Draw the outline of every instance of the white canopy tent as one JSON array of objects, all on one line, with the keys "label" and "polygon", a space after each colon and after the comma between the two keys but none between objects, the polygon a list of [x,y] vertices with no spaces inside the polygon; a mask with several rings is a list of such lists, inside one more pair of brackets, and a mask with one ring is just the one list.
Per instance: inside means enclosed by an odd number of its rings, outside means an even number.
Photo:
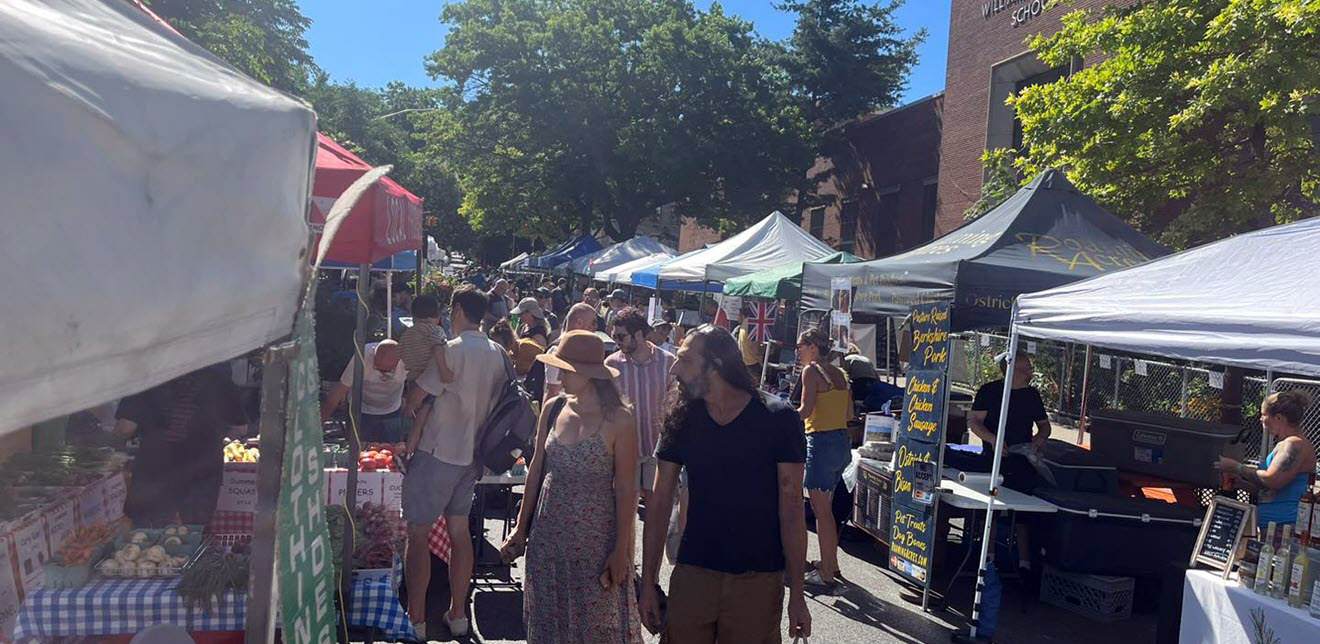
[{"label": "white canopy tent", "polygon": [[693,253],[665,264],[660,269],[659,276],[660,282],[717,282],[794,262],[813,261],[838,252],[814,237],[780,212],[776,211],[741,233],[697,253]]},{"label": "white canopy tent", "polygon": [[234,357],[289,334],[308,271],[309,231],[306,220],[315,149],[315,116],[308,105],[250,79],[179,36],[130,3],[95,0],[8,0],[0,5],[0,155],[0,193],[4,194],[8,229],[0,241],[0,299],[6,302],[0,339],[0,433],[144,390],[192,370]]},{"label": "white canopy tent", "polygon": [[[1020,336],[1074,341],[1124,351],[1257,369],[1320,376],[1320,282],[1312,278],[1320,266],[1320,217],[1243,234],[1113,273],[1018,297],[1011,320],[1007,372],[1013,371]],[[1012,379],[1006,379],[990,481],[998,480]],[[986,523],[975,606],[979,614],[991,521]],[[992,485],[991,500],[998,486]]]},{"label": "white canopy tent", "polygon": [[530,258],[531,254],[527,252],[524,252],[500,264],[499,267],[502,270],[513,270],[520,267]]},{"label": "white canopy tent", "polygon": [[652,267],[672,260],[679,255],[671,252],[661,252],[649,256],[640,258],[594,273],[593,279],[608,283],[630,283],[634,272]]},{"label": "white canopy tent", "polygon": [[663,254],[673,258],[677,252],[651,237],[639,236],[610,246],[594,253],[569,262],[565,267],[573,274],[588,276],[597,274],[636,260]]}]

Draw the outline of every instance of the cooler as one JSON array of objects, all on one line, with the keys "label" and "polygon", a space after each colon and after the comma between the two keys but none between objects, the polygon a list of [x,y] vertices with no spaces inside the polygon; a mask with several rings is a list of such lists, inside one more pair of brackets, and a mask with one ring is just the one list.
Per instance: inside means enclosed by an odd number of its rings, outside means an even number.
[{"label": "cooler", "polygon": [[1117,468],[1101,454],[1061,440],[1049,439],[1040,453],[1040,460],[1047,466],[1054,477],[1059,490],[1115,495],[1119,492],[1119,484]]},{"label": "cooler", "polygon": [[1072,572],[1104,575],[1148,577],[1156,574],[1171,561],[1187,562],[1190,557],[1203,515],[1202,511],[1159,501],[1061,490],[1039,489],[1034,495],[1057,506],[1058,512],[1042,519],[1046,528],[1041,531],[1046,562]]},{"label": "cooler", "polygon": [[1221,475],[1212,467],[1220,455],[1241,459],[1243,447],[1238,441],[1243,429],[1232,425],[1182,418],[1107,409],[1089,416],[1092,450],[1122,470],[1128,470],[1208,488],[1219,488]]}]

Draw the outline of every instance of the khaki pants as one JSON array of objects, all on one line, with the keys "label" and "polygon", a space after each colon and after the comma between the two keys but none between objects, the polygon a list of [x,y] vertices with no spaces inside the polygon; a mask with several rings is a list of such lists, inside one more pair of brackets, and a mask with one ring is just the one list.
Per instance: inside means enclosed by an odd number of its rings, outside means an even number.
[{"label": "khaki pants", "polygon": [[678,644],[779,644],[781,640],[781,627],[784,591],[782,572],[732,574],[681,564],[674,569],[671,576],[667,610],[667,624],[662,642]]}]

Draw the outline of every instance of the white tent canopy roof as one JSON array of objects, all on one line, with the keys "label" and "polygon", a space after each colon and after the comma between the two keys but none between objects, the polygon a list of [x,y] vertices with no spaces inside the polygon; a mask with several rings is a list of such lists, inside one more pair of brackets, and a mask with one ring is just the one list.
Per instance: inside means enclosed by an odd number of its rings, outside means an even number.
[{"label": "white tent canopy roof", "polygon": [[693,253],[661,266],[659,277],[662,281],[700,282],[706,280],[717,282],[790,263],[821,259],[837,251],[811,235],[780,212],[775,211],[752,227],[699,253]]},{"label": "white tent canopy roof", "polygon": [[596,272],[593,276],[594,280],[606,282],[629,283],[634,272],[655,266],[672,260],[679,255],[671,251],[654,254],[629,261],[611,268]]},{"label": "white tent canopy roof", "polygon": [[677,252],[651,237],[639,236],[610,246],[594,253],[569,262],[567,266],[568,270],[575,274],[587,276],[600,273],[636,260],[662,254],[674,256]]},{"label": "white tent canopy roof", "polygon": [[129,2],[94,0],[7,0],[0,5],[0,154],[0,187],[9,226],[0,240],[0,301],[6,302],[0,339],[0,433],[135,393],[199,368],[237,356],[289,334],[308,270],[306,214],[315,147],[315,116],[307,105],[250,79],[174,33]]},{"label": "white tent canopy roof", "polygon": [[508,270],[516,268],[525,262],[531,255],[529,252],[524,252],[498,265],[500,269]]},{"label": "white tent canopy roof", "polygon": [[1018,308],[1014,321],[1021,334],[1035,337],[1068,340],[1121,350],[1203,362],[1320,376],[1320,281],[1314,277],[1320,270],[1320,217],[1232,237],[1128,269],[1018,298]]}]

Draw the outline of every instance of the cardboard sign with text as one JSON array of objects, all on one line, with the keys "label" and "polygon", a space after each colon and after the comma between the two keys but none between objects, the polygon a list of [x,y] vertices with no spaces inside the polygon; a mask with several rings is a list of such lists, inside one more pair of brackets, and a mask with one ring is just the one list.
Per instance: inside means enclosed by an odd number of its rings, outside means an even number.
[{"label": "cardboard sign with text", "polygon": [[50,504],[46,510],[43,517],[45,524],[48,543],[51,552],[58,551],[73,535],[76,531],[77,525],[77,502],[72,498],[67,498]]},{"label": "cardboard sign with text", "polygon": [[0,539],[0,633],[3,633],[2,639],[8,640],[8,635],[12,633],[21,604],[21,595],[18,581],[15,577],[13,562],[14,557],[12,539],[10,535],[2,535]]},{"label": "cardboard sign with text", "polygon": [[256,504],[258,491],[257,482],[257,464],[245,464],[231,463],[225,465],[216,511],[256,513]]},{"label": "cardboard sign with text", "polygon": [[945,434],[948,383],[947,378],[950,355],[950,313],[947,303],[916,306],[912,311],[912,350],[900,425],[894,441],[897,446],[891,521],[890,569],[923,586],[929,583],[940,474]]},{"label": "cardboard sign with text", "polygon": [[[367,503],[381,504],[384,496],[385,476],[390,472],[358,472],[356,508]],[[327,483],[327,491],[326,504],[331,505],[344,505],[348,474],[348,470],[340,469],[325,471]]]},{"label": "cardboard sign with text", "polygon": [[86,528],[101,523],[107,522],[106,500],[104,480],[85,486],[78,496],[78,511],[79,527]]},{"label": "cardboard sign with text", "polygon": [[382,472],[383,484],[383,490],[382,503],[388,508],[392,510],[401,510],[402,498],[402,488],[403,474],[398,472]]},{"label": "cardboard sign with text", "polygon": [[127,495],[127,481],[124,472],[118,472],[106,479],[104,486],[107,520],[111,522],[117,521],[124,516],[124,507]]},{"label": "cardboard sign with text", "polygon": [[44,585],[44,565],[50,554],[44,521],[38,512],[34,512],[23,519],[12,533],[16,563],[22,591],[26,597]]}]

